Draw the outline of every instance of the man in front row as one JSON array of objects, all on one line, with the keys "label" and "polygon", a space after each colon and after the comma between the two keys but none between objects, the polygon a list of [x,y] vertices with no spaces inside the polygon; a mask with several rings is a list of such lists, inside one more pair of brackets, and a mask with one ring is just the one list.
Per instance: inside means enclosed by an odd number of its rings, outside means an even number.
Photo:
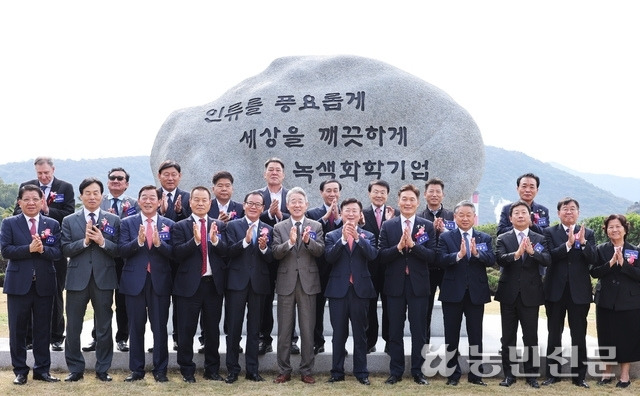
[{"label": "man in front row", "polygon": [[447,363],[447,369],[454,368],[447,381],[447,385],[457,385],[461,376],[461,369],[458,359],[458,348],[463,314],[466,319],[466,323],[469,345],[469,359],[470,369],[467,382],[477,385],[486,386],[481,377],[482,369],[481,363],[483,347],[482,336],[484,305],[491,301],[486,268],[495,264],[495,257],[492,249],[491,238],[488,234],[472,229],[476,219],[475,207],[472,202],[466,200],[458,203],[454,209],[454,214],[457,230],[441,234],[439,238],[439,264],[444,273],[439,299],[442,303],[445,335],[445,342],[448,354],[452,353],[451,359]]},{"label": "man in front row", "polygon": [[51,312],[56,290],[56,282],[54,262],[62,257],[60,227],[57,221],[40,214],[43,204],[43,192],[37,185],[27,184],[20,188],[17,201],[22,213],[5,219],[1,225],[0,240],[1,254],[8,262],[3,292],[7,295],[7,303],[11,360],[16,377],[12,383],[19,385],[26,384],[29,371],[27,363],[27,325],[33,317],[33,354],[34,360],[33,379],[48,382],[59,382],[58,378],[52,377],[49,372],[51,362],[49,344],[51,337]]},{"label": "man in front row", "polygon": [[379,240],[379,262],[386,268],[385,275],[384,291],[387,296],[387,303],[389,322],[389,335],[390,375],[385,383],[391,385],[401,381],[405,366],[404,344],[403,340],[405,321],[408,313],[411,336],[411,374],[415,382],[421,385],[427,385],[428,381],[421,370],[424,360],[422,349],[426,342],[426,320],[429,289],[429,267],[436,264],[436,243],[433,223],[415,215],[419,205],[420,191],[416,186],[408,184],[401,187],[398,193],[398,203],[401,215],[383,222]]},{"label": "man in front row", "polygon": [[247,307],[247,336],[245,360],[246,379],[256,382],[264,381],[258,370],[259,334],[262,314],[266,297],[270,292],[270,272],[273,261],[271,245],[273,239],[271,227],[259,220],[264,205],[261,191],[253,191],[245,196],[243,209],[245,216],[227,223],[226,232],[228,246],[229,266],[225,299],[225,318],[227,326],[227,347],[226,362],[228,373],[225,383],[236,383],[241,368],[239,364],[240,342],[245,311]]},{"label": "man in front row", "polygon": [[513,229],[498,236],[496,250],[497,261],[502,271],[495,298],[500,304],[502,331],[502,363],[505,379],[498,385],[508,387],[517,381],[514,371],[515,364],[518,323],[521,325],[525,350],[523,366],[527,384],[533,388],[540,388],[537,379],[539,369],[532,364],[539,358],[537,331],[539,308],[544,302],[544,293],[539,268],[548,266],[552,260],[544,236],[530,230],[531,218],[531,209],[523,200],[511,204],[509,216]]},{"label": "man in front row", "polygon": [[187,218],[176,223],[172,229],[171,236],[173,240],[174,254],[178,265],[173,292],[175,296],[178,328],[178,346],[177,359],[184,382],[195,383],[195,364],[193,360],[193,340],[197,328],[199,315],[203,316],[201,323],[205,334],[204,365],[204,379],[222,381],[223,379],[219,374],[220,361],[219,348],[219,325],[221,317],[225,279],[223,258],[226,254],[225,222],[208,217],[211,201],[210,191],[206,187],[198,186],[191,190],[189,202],[191,215]]},{"label": "man in front row", "polygon": [[277,223],[274,228],[273,255],[279,262],[276,281],[278,330],[277,359],[279,374],[273,382],[281,384],[290,380],[292,370],[290,360],[292,331],[295,324],[295,310],[297,305],[298,322],[302,341],[300,369],[301,379],[304,383],[311,384],[316,383],[311,373],[314,364],[313,343],[313,335],[315,323],[316,296],[321,290],[316,258],[324,253],[324,242],[322,226],[319,222],[305,217],[308,206],[307,195],[301,187],[294,187],[287,193],[286,200],[290,218]]},{"label": "man in front row", "polygon": [[141,380],[145,374],[144,332],[148,316],[153,336],[153,377],[158,382],[167,382],[168,350],[167,341],[168,337],[167,326],[172,285],[171,268],[172,245],[170,231],[175,222],[156,213],[162,196],[152,184],[140,188],[137,205],[142,212],[122,220],[119,244],[120,253],[124,261],[122,276],[120,280],[120,293],[125,296],[125,302],[128,314],[128,324],[130,340],[129,365],[130,375],[125,378],[126,383]]},{"label": "man in front row", "polygon": [[67,336],[65,342],[65,359],[70,372],[64,381],[73,382],[81,380],[84,376],[85,360],[81,351],[80,338],[87,306],[90,300],[94,311],[96,334],[96,361],[95,366],[96,378],[104,382],[111,381],[112,377],[107,372],[111,365],[113,354],[112,317],[113,293],[118,286],[114,259],[118,254],[118,243],[120,224],[120,217],[100,209],[104,187],[100,180],[93,178],[87,178],[80,183],[79,190],[83,208],[75,213],[64,218],[62,224],[62,242],[63,254],[69,258],[66,281]]},{"label": "man in front row", "polygon": [[330,318],[333,330],[332,347],[333,351],[331,375],[329,383],[344,381],[345,344],[349,333],[348,323],[350,319],[354,343],[353,374],[361,384],[370,385],[367,366],[367,339],[366,332],[369,301],[376,295],[368,265],[377,255],[374,234],[357,227],[362,211],[362,203],[354,198],[348,198],[340,204],[342,227],[327,234],[325,238],[325,258],[330,268],[330,275],[325,294],[329,301]]}]

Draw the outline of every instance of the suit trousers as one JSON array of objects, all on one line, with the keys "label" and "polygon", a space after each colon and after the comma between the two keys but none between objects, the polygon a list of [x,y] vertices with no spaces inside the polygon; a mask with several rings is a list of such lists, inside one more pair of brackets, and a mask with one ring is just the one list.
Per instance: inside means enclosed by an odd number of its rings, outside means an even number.
[{"label": "suit trousers", "polygon": [[463,314],[466,320],[466,325],[469,347],[469,358],[470,370],[468,376],[470,382],[481,378],[482,368],[481,364],[483,347],[482,340],[482,330],[483,324],[484,304],[473,304],[470,298],[469,291],[466,290],[461,302],[442,302],[445,336],[445,344],[448,352],[454,352],[447,364],[448,369],[454,368],[453,374],[449,375],[449,379],[459,380],[461,376],[461,368],[458,360],[459,354],[459,342]]},{"label": "suit trousers", "polygon": [[366,332],[368,308],[371,299],[367,298],[361,298],[357,296],[352,285],[350,285],[346,296],[342,298],[329,298],[329,308],[331,324],[333,329],[332,350],[333,348],[331,376],[344,376],[345,346],[349,333],[349,321],[351,321],[352,334],[354,346],[353,357],[353,373],[356,378],[364,378],[369,376],[367,365],[367,341]]},{"label": "suit trousers", "polygon": [[178,332],[178,343],[177,362],[180,367],[181,374],[186,377],[195,375],[195,364],[193,360],[193,352],[194,338],[198,325],[199,315],[203,316],[201,323],[205,334],[204,356],[204,371],[208,374],[218,374],[220,365],[219,345],[220,331],[219,326],[222,313],[223,296],[217,293],[215,285],[211,276],[200,278],[199,286],[194,295],[190,297],[174,296],[177,314]]},{"label": "suit trousers", "polygon": [[86,288],[78,291],[67,290],[66,297],[67,329],[67,335],[65,341],[65,356],[67,367],[71,373],[82,373],[85,369],[85,361],[81,351],[80,340],[87,304],[91,301],[94,312],[96,331],[96,355],[95,372],[106,372],[111,366],[113,354],[112,319],[113,289],[103,290],[99,289],[92,274]]},{"label": "suit trousers", "polygon": [[41,374],[49,373],[51,363],[49,346],[50,342],[51,312],[54,296],[39,296],[36,291],[35,282],[33,282],[27,294],[23,295],[7,294],[7,303],[9,331],[10,353],[14,374],[29,374],[29,369],[27,362],[27,326],[33,318],[32,334],[33,338],[34,373]]},{"label": "suit trousers", "polygon": [[410,277],[406,274],[404,285],[404,291],[402,295],[398,296],[387,296],[387,303],[389,323],[389,334],[390,374],[400,377],[404,373],[405,367],[404,344],[404,332],[405,322],[408,315],[412,343],[411,352],[411,375],[418,375],[422,373],[421,369],[425,359],[422,356],[422,349],[426,342],[426,318],[427,312],[428,296],[416,296],[413,291]]},{"label": "suit trousers", "polygon": [[[537,377],[539,362],[538,336],[537,334],[538,326],[539,306],[524,306],[519,293],[514,303],[511,304],[500,302],[501,323],[502,331],[501,341],[502,343],[502,364],[505,377],[518,376],[524,374],[533,377]],[[519,322],[521,326],[523,342],[525,349],[522,357],[518,358],[516,349],[517,339],[517,332]],[[520,373],[518,367],[518,361],[523,360],[524,373]]]},{"label": "suit trousers", "polygon": [[147,273],[144,288],[138,296],[126,295],[125,300],[128,317],[128,324],[130,340],[129,363],[129,370],[144,375],[145,362],[144,337],[146,324],[148,316],[153,337],[153,374],[166,373],[168,364],[168,335],[167,326],[169,314],[170,295],[158,295],[154,289],[150,274]]},{"label": "suit trousers", "polygon": [[292,337],[292,332],[295,324],[297,307],[298,322],[300,330],[301,344],[300,348],[301,354],[301,361],[299,369],[301,375],[310,375],[313,368],[315,357],[313,351],[313,335],[316,317],[316,294],[309,295],[304,292],[299,278],[297,278],[294,290],[290,295],[278,295],[277,303],[278,336],[277,341],[277,360],[280,374],[290,374],[292,370],[290,360],[290,352]]},{"label": "suit trousers", "polygon": [[559,301],[555,302],[546,301],[545,305],[547,317],[548,335],[546,366],[546,371],[547,377],[557,377],[561,376],[561,365],[559,361],[561,359],[562,335],[564,329],[565,317],[568,313],[568,323],[570,328],[571,340],[571,345],[577,349],[577,357],[572,355],[572,359],[577,359],[577,365],[572,360],[572,366],[571,370],[574,380],[584,380],[587,368],[586,363],[587,359],[586,342],[587,316],[590,308],[590,304],[577,304],[572,301],[570,290],[570,286],[567,282],[562,296]]},{"label": "suit trousers", "polygon": [[228,373],[233,373],[238,374],[241,369],[239,362],[239,343],[241,338],[245,307],[247,307],[247,323],[246,327],[247,335],[245,354],[245,365],[246,373],[257,374],[259,367],[258,355],[260,322],[263,314],[266,295],[255,293],[249,283],[243,290],[226,290],[225,313],[225,321],[227,325],[227,333],[226,337],[227,345],[226,362]]}]

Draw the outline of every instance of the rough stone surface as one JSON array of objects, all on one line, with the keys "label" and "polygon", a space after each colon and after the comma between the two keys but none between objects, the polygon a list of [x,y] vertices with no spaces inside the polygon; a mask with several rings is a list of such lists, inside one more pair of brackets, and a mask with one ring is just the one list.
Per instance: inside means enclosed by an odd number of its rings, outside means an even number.
[{"label": "rough stone surface", "polygon": [[451,208],[460,200],[470,198],[481,178],[484,167],[484,146],[479,129],[469,114],[442,90],[404,71],[374,59],[352,56],[331,56],[327,57],[289,57],[276,59],[264,72],[241,82],[212,103],[173,112],[162,126],[156,137],[150,159],[152,172],[155,176],[160,163],[168,158],[178,161],[182,167],[181,187],[187,190],[197,185],[210,186],[213,173],[220,170],[229,170],[234,176],[234,199],[241,200],[246,192],[266,186],[263,175],[265,159],[275,156],[285,161],[285,187],[300,186],[308,192],[312,207],[321,204],[318,188],[320,181],[334,177],[343,183],[342,198],[354,196],[368,204],[367,185],[373,179],[382,178],[391,184],[389,203],[395,206],[398,188],[405,183],[413,183],[423,191],[426,178],[439,177],[445,181],[445,207]]}]

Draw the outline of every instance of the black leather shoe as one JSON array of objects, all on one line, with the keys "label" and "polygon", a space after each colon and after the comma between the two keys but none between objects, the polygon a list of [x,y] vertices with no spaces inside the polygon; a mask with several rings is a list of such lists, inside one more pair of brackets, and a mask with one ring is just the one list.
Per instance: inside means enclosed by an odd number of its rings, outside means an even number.
[{"label": "black leather shoe", "polygon": [[360,384],[366,385],[370,385],[370,382],[368,377],[362,377],[357,379]]},{"label": "black leather shoe", "polygon": [[614,378],[615,377],[607,377],[609,378],[604,378],[598,381],[597,382],[596,384],[600,386],[608,385],[612,383]]},{"label": "black leather shoe", "polygon": [[314,349],[314,355],[325,352],[325,350],[324,346],[315,346]]},{"label": "black leather shoe", "polygon": [[18,374],[13,381],[13,384],[16,385],[23,385],[27,383],[27,375],[25,374]]},{"label": "black leather shoe", "polygon": [[535,389],[539,389],[541,387],[536,379],[527,379],[526,381],[529,386]]},{"label": "black leather shoe", "polygon": [[[203,376],[203,378],[207,380],[218,381],[226,381],[217,373],[209,373],[205,372]],[[236,380],[237,378],[237,373],[236,375]]]},{"label": "black leather shoe", "polygon": [[205,346],[201,344],[197,351],[198,354],[204,354],[205,350]]},{"label": "black leather shoe", "polygon": [[345,381],[345,377],[343,376],[334,376],[332,375],[327,382],[329,383],[333,383]]},{"label": "black leather shoe", "polygon": [[258,355],[264,355],[269,352],[273,352],[273,350],[271,344],[268,344],[261,342],[260,341],[259,346]]},{"label": "black leather shoe", "polygon": [[264,381],[264,379],[260,374],[256,373],[248,373],[245,375],[245,379],[256,382],[260,382]]},{"label": "black leather shoe", "polygon": [[144,378],[144,374],[139,373],[135,372],[131,372],[124,380],[126,382],[132,382],[136,381],[141,380]]},{"label": "black leather shoe", "polygon": [[127,352],[130,350],[126,341],[118,341],[117,344],[117,349],[121,352]]},{"label": "black leather shoe", "polygon": [[300,350],[296,343],[292,343],[290,349],[290,353],[293,355],[298,355],[300,354]]},{"label": "black leather shoe", "polygon": [[166,373],[157,373],[153,375],[156,382],[165,383],[163,382],[168,382],[169,380],[166,375]]},{"label": "black leather shoe", "polygon": [[55,342],[51,343],[51,351],[58,352],[63,351],[63,342],[59,341],[60,342]]},{"label": "black leather shoe", "polygon": [[240,345],[239,348],[238,352],[241,354],[245,351],[243,349]]},{"label": "black leather shoe", "polygon": [[499,383],[499,386],[508,387],[509,387],[515,383],[516,382],[516,378],[511,376],[508,376],[504,378],[504,380]]},{"label": "black leather shoe", "polygon": [[28,350],[32,350],[33,348],[33,344],[31,343],[27,343],[26,348]]},{"label": "black leather shoe", "polygon": [[96,372],[96,378],[104,382],[108,382],[112,381],[112,377],[106,372]]},{"label": "black leather shoe", "polygon": [[237,381],[238,379],[238,374],[236,373],[229,373],[227,377],[224,380],[225,383],[231,384]]},{"label": "black leather shoe", "polygon": [[468,380],[469,383],[476,385],[483,386],[487,386],[487,385],[482,379],[478,378],[472,380]]},{"label": "black leather shoe", "polygon": [[445,385],[456,386],[459,384],[459,380],[457,379],[448,379]]},{"label": "black leather shoe", "polygon": [[59,382],[60,380],[61,379],[52,376],[48,373],[38,374],[40,373],[33,373],[33,379],[35,380],[47,382]]},{"label": "black leather shoe", "polygon": [[401,376],[390,375],[386,381],[385,380],[385,384],[392,385],[393,385],[403,380]]},{"label": "black leather shoe", "polygon": [[422,374],[417,374],[419,375],[414,375],[413,378],[414,382],[420,385],[428,385],[429,383],[426,377]]},{"label": "black leather shoe", "polygon": [[590,387],[585,381],[586,380],[576,380],[572,383],[576,386],[581,387],[587,389],[591,388]]},{"label": "black leather shoe", "polygon": [[187,383],[196,383],[196,380],[194,376],[192,375],[188,376],[183,376],[183,381]]},{"label": "black leather shoe", "polygon": [[81,348],[83,352],[91,352],[96,350],[96,340],[94,340],[90,342],[88,346],[84,347]]},{"label": "black leather shoe", "polygon": [[547,380],[543,381],[541,385],[546,386],[551,385],[557,383],[561,381],[561,378],[553,377],[549,377]]},{"label": "black leather shoe", "polygon": [[626,388],[630,386],[631,382],[629,381],[624,382],[622,381],[618,381],[616,385],[616,388]]},{"label": "black leather shoe", "polygon": [[84,374],[81,372],[72,372],[66,377],[64,381],[67,382],[76,382],[83,379],[84,378]]},{"label": "black leather shoe", "polygon": [[178,351],[178,344],[175,340],[173,343],[173,349],[174,351]]}]

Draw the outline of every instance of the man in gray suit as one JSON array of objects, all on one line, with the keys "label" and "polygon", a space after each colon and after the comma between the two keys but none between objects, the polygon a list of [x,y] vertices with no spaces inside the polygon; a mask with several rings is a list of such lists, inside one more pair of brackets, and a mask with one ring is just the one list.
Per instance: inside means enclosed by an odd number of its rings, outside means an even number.
[{"label": "man in gray suit", "polygon": [[316,296],[321,290],[319,272],[316,259],[324,253],[324,243],[322,225],[318,222],[305,217],[308,206],[307,195],[301,187],[294,187],[286,195],[287,208],[290,214],[290,218],[277,223],[274,228],[273,255],[279,262],[276,281],[278,330],[277,357],[279,374],[274,383],[283,383],[290,380],[292,368],[290,362],[291,333],[295,324],[295,309],[297,304],[301,340],[301,360],[300,367],[301,381],[312,385],[315,381],[311,374],[314,362],[313,345],[313,336],[315,324]]},{"label": "man in gray suit", "polygon": [[[124,194],[129,186],[130,175],[122,167],[116,167],[111,169],[108,173],[108,183],[107,181],[108,194],[103,195],[100,209],[107,211],[116,215],[123,219],[139,212],[139,207],[136,199]],[[115,295],[116,316],[117,330],[115,337],[118,350],[122,352],[128,352],[129,350],[127,343],[129,337],[128,320],[125,301],[125,296],[116,290]],[[115,258],[117,278],[119,283],[121,278],[124,262],[121,257]],[[93,341],[86,347],[81,349],[86,352],[91,351],[95,351],[96,342],[95,327],[95,323],[92,333]]]},{"label": "man in gray suit", "polygon": [[102,182],[95,178],[86,178],[79,185],[80,198],[83,204],[82,209],[64,218],[62,224],[62,243],[63,253],[69,260],[66,281],[66,304],[67,322],[65,346],[65,359],[70,372],[64,381],[71,382],[81,380],[84,376],[85,362],[80,345],[80,336],[87,305],[90,300],[94,310],[96,331],[96,360],[95,369],[97,378],[102,381],[112,381],[107,372],[111,365],[113,353],[113,343],[111,325],[112,316],[113,292],[118,286],[114,259],[117,255],[117,246],[119,234],[120,218],[116,215],[100,209],[104,188]]}]

